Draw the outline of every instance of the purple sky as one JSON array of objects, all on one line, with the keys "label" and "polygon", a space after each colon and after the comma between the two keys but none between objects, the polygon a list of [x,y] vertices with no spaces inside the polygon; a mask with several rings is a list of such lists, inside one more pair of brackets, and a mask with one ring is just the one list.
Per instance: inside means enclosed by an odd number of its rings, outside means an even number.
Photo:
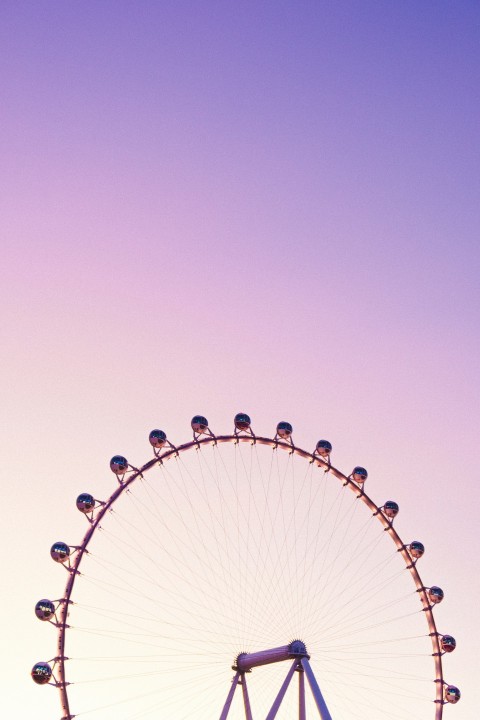
[{"label": "purple sky", "polygon": [[[26,675],[47,641],[32,619],[31,604],[50,587],[48,545],[68,528],[69,504],[88,476],[102,477],[106,460],[116,451],[147,458],[146,433],[159,424],[185,440],[191,414],[205,412],[213,425],[225,430],[237,410],[249,411],[266,433],[280,419],[292,420],[305,447],[326,435],[336,444],[338,465],[361,462],[377,472],[376,494],[394,495],[406,509],[407,531],[428,539],[430,568],[449,595],[445,618],[462,647],[447,661],[464,692],[462,704],[448,713],[457,720],[473,718],[473,669],[471,572],[480,544],[473,534],[478,467],[480,206],[480,8],[477,2],[147,2],[3,2],[0,9],[1,235],[0,303],[4,374],[2,442],[9,508],[17,508],[20,488],[29,494],[23,517],[6,518],[6,533],[20,532],[27,560],[7,566],[19,594],[17,620],[39,637],[24,643],[12,664],[12,688],[22,689],[34,707],[43,696]],[[71,452],[85,459],[72,469]]]}]

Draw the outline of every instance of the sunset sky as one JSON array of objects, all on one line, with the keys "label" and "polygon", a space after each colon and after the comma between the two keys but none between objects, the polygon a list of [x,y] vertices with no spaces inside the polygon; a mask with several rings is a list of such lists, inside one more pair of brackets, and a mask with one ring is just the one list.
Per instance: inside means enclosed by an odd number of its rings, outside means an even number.
[{"label": "sunset sky", "polygon": [[458,638],[457,652],[445,659],[446,680],[462,688],[462,702],[445,710],[445,720],[473,720],[478,714],[478,517],[478,450],[480,283],[480,8],[477,2],[367,0],[231,2],[90,0],[72,3],[3,0],[0,7],[1,193],[0,327],[2,331],[3,613],[2,709],[10,716],[54,720],[61,714],[55,691],[35,686],[28,675],[34,662],[55,655],[54,631],[35,620],[33,608],[39,597],[60,597],[67,574],[48,557],[52,541],[79,542],[85,527],[73,501],[85,489],[107,497],[115,485],[107,461],[119,451],[139,466],[149,458],[148,432],[162,426],[178,444],[191,438],[190,417],[204,412],[216,432],[230,432],[235,412],[248,411],[259,434],[272,435],[279,419],[292,422],[298,444],[310,450],[321,436],[335,443],[335,465],[348,472],[358,462],[370,469],[369,490],[378,503],[390,496],[400,503],[399,530],[426,543],[422,572],[428,583],[442,585],[447,598],[437,612],[442,631]]}]

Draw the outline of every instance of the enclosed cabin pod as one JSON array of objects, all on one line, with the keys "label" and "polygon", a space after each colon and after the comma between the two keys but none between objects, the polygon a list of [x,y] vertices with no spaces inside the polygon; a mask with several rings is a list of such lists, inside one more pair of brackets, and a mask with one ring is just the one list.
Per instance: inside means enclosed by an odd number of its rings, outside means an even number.
[{"label": "enclosed cabin pod", "polygon": [[59,563],[63,563],[67,562],[70,556],[70,547],[65,543],[60,541],[53,544],[50,551],[50,555],[54,561]]},{"label": "enclosed cabin pod", "polygon": [[91,494],[87,493],[82,493],[77,497],[76,504],[77,509],[81,512],[85,514],[92,512],[95,508],[95,499]]},{"label": "enclosed cabin pod", "polygon": [[151,445],[154,449],[159,450],[164,447],[167,442],[167,436],[165,432],[159,429],[155,429],[150,432],[149,437],[149,441]]},{"label": "enclosed cabin pod", "polygon": [[31,672],[31,676],[33,680],[36,684],[43,685],[49,683],[52,677],[52,669],[50,665],[46,662],[37,662],[33,667]]},{"label": "enclosed cabin pod", "polygon": [[333,448],[331,443],[327,440],[322,440],[317,441],[315,452],[323,458],[329,458]]},{"label": "enclosed cabin pod", "polygon": [[126,458],[119,455],[115,455],[110,461],[110,468],[113,473],[118,476],[124,475],[128,470],[128,462]]},{"label": "enclosed cabin pod", "polygon": [[443,635],[440,640],[440,644],[442,651],[446,653],[450,653],[454,651],[456,647],[456,641],[454,637],[449,635]]},{"label": "enclosed cabin pod", "polygon": [[237,413],[234,419],[235,433],[240,432],[251,432],[251,420],[247,413]]},{"label": "enclosed cabin pod", "polygon": [[200,415],[197,415],[192,418],[191,422],[191,426],[194,433],[194,436],[204,434],[208,432],[208,421],[205,417]]},{"label": "enclosed cabin pod", "polygon": [[447,685],[445,689],[445,702],[452,704],[456,704],[460,700],[461,696],[460,690],[455,686],[451,685]]},{"label": "enclosed cabin pod", "polygon": [[49,621],[55,614],[56,609],[54,603],[47,599],[41,599],[36,603],[35,608],[35,613],[36,617],[42,621]]},{"label": "enclosed cabin pod", "polygon": [[399,511],[399,505],[394,501],[388,500],[384,505],[383,509],[385,516],[391,520],[391,521],[398,515]]},{"label": "enclosed cabin pod", "polygon": [[414,559],[418,559],[422,557],[425,551],[424,545],[419,541],[412,541],[408,547],[410,554]]},{"label": "enclosed cabin pod", "polygon": [[437,604],[441,603],[444,598],[444,592],[439,586],[433,586],[427,589],[427,594],[429,599],[432,604]]},{"label": "enclosed cabin pod", "polygon": [[276,431],[276,435],[283,440],[289,440],[291,437],[293,432],[293,428],[290,422],[282,421],[277,424]]},{"label": "enclosed cabin pod", "polygon": [[351,477],[357,484],[361,485],[365,482],[368,477],[368,473],[366,469],[360,466],[355,466],[352,472]]}]

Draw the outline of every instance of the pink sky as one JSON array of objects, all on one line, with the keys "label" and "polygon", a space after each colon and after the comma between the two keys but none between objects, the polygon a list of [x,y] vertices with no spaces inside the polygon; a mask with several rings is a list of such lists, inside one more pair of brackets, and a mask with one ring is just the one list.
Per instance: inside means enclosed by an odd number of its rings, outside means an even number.
[{"label": "pink sky", "polygon": [[51,543],[62,536],[75,543],[81,530],[73,503],[78,492],[96,486],[106,493],[113,483],[105,463],[118,451],[140,463],[148,458],[147,431],[161,425],[180,443],[189,437],[189,420],[195,412],[205,413],[216,431],[229,431],[235,412],[250,412],[259,431],[270,434],[280,418],[293,422],[299,444],[310,449],[321,435],[335,442],[335,464],[346,470],[359,461],[370,469],[372,496],[396,498],[402,507],[401,527],[428,547],[423,574],[446,589],[446,599],[439,612],[443,629],[458,637],[458,650],[446,660],[448,680],[462,687],[462,703],[446,711],[446,719],[473,720],[475,713],[479,582],[475,570],[480,544],[476,528],[479,380],[479,39],[480,11],[476,3],[353,3],[287,2],[274,3],[110,2],[60,5],[50,2],[4,2],[0,11],[1,96],[1,321],[3,350],[2,437],[6,597],[15,604],[3,630],[7,678],[2,701],[11,715],[23,701],[38,720],[57,717],[54,695],[34,686],[28,675],[32,663],[48,654],[53,640],[35,620],[32,606],[40,596],[59,593],[65,577],[47,556]]}]

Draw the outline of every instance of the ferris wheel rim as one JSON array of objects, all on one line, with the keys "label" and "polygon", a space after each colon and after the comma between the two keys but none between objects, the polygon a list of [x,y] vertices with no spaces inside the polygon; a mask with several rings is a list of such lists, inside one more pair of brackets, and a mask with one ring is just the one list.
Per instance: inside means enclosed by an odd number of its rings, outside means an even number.
[{"label": "ferris wheel rim", "polygon": [[435,720],[442,720],[443,716],[445,682],[443,674],[442,653],[440,638],[433,612],[434,605],[429,602],[427,591],[416,566],[416,561],[408,551],[408,545],[404,543],[388,517],[383,513],[383,507],[376,504],[365,492],[363,488],[329,462],[314,452],[309,452],[283,439],[248,434],[234,433],[235,434],[195,436],[193,440],[176,447],[171,445],[163,452],[155,453],[154,457],[138,468],[129,465],[128,475],[121,480],[117,477],[119,484],[107,500],[100,504],[80,544],[74,547],[75,551],[71,563],[67,569],[69,574],[62,598],[59,601],[59,613],[57,645],[58,655],[54,659],[58,680],[55,684],[59,690],[62,708],[64,713],[62,720],[71,720],[76,716],[71,714],[67,688],[69,684],[66,678],[65,664],[68,659],[65,652],[68,623],[68,613],[77,575],[81,574],[79,569],[83,556],[89,552],[87,548],[102,520],[115,503],[136,480],[155,467],[190,450],[202,447],[229,443],[234,444],[243,443],[258,444],[285,451],[294,454],[323,469],[347,487],[361,500],[378,520],[394,543],[412,577],[426,616],[434,661],[436,690],[435,695]]}]

